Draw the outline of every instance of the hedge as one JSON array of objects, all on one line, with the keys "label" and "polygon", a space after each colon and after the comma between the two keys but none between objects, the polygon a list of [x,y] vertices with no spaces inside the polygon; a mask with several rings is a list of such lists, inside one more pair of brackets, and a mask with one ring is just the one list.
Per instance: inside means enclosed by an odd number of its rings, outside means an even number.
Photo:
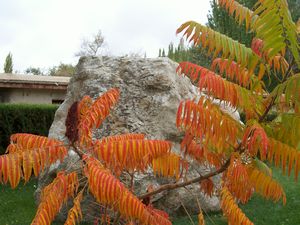
[{"label": "hedge", "polygon": [[11,134],[16,133],[29,133],[46,136],[48,135],[48,131],[53,121],[55,113],[59,105],[54,105],[20,104],[0,104],[0,154],[4,153],[6,148],[9,143],[9,138]]}]

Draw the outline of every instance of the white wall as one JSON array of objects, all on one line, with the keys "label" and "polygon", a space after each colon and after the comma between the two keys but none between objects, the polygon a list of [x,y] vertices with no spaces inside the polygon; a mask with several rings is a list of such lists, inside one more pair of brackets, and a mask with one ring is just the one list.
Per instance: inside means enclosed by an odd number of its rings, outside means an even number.
[{"label": "white wall", "polygon": [[54,100],[64,100],[66,92],[67,91],[57,90],[56,90],[34,89],[2,89],[0,92],[0,102],[7,103],[21,103],[42,104],[52,104],[53,99]]}]

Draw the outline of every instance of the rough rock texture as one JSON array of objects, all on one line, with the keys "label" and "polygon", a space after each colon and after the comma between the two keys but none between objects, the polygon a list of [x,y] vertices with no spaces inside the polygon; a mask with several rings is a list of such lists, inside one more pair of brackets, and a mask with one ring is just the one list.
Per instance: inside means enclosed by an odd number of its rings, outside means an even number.
[{"label": "rough rock texture", "polygon": [[[78,73],[72,78],[68,87],[68,92],[64,102],[57,111],[49,133],[50,137],[66,141],[65,132],[65,121],[68,109],[73,102],[79,100],[85,95],[89,95],[94,98],[113,87],[119,88],[121,92],[120,101],[101,127],[96,133],[97,138],[105,136],[132,132],[141,133],[145,133],[148,139],[163,139],[172,141],[174,144],[174,151],[179,151],[178,147],[182,136],[178,131],[175,125],[177,108],[181,100],[193,98],[197,95],[196,89],[187,78],[178,76],[175,71],[177,64],[167,58],[149,59],[118,57],[120,58],[106,57],[84,57],[80,59],[78,66]],[[182,188],[174,191],[165,192],[163,195],[159,195],[155,198],[157,205],[173,215],[183,214],[182,203],[190,213],[197,213],[198,209],[196,199],[198,196],[202,208],[207,211],[214,211],[219,210],[219,202],[217,197],[207,198],[199,190],[199,183],[187,189]],[[146,185],[153,182],[157,186],[165,181],[165,179],[156,179],[150,175],[144,176],[138,176],[135,184],[137,192],[146,190]],[[76,164],[76,156],[72,155],[59,167],[70,167]],[[40,187],[49,182],[49,173],[40,178]],[[196,176],[199,174],[195,171],[191,171],[190,176]],[[89,208],[89,214],[92,214]]]}]

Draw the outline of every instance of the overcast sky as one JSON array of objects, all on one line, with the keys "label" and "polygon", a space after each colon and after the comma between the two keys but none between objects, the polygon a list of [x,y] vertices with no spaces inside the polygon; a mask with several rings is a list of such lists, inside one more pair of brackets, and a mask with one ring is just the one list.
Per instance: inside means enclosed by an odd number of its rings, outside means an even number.
[{"label": "overcast sky", "polygon": [[22,72],[30,66],[39,67],[45,70],[62,62],[76,64],[78,59],[74,54],[79,50],[81,41],[85,37],[89,37],[101,30],[106,42],[106,51],[113,55],[121,55],[133,53],[138,53],[142,54],[146,51],[147,57],[157,57],[159,48],[166,48],[171,41],[175,42],[181,37],[176,37],[175,32],[178,27],[184,22],[191,20],[195,20],[203,24],[207,23],[207,15],[210,8],[209,0],[81,0],[0,0],[0,26],[1,30],[0,41],[0,71],[3,71],[3,65],[6,56],[10,51],[13,55],[14,70]]}]

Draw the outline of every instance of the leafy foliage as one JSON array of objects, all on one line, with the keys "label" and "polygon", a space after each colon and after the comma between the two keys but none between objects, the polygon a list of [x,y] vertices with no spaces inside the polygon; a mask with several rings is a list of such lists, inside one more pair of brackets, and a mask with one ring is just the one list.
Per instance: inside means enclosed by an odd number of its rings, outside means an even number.
[{"label": "leafy foliage", "polygon": [[51,68],[49,68],[48,73],[48,75],[53,76],[65,76],[67,77],[72,76],[74,75],[76,71],[76,67],[74,65],[70,64],[61,63],[57,66],[55,66]]},{"label": "leafy foliage", "polygon": [[50,225],[54,218],[61,208],[63,203],[67,201],[68,197],[73,196],[77,189],[78,185],[77,174],[74,172],[70,174],[66,175],[62,172],[57,175],[53,182],[44,188],[41,194],[41,201],[38,208],[36,215],[32,222],[32,225],[44,224],[48,224]]},{"label": "leafy foliage", "polygon": [[253,25],[253,29],[256,33],[256,36],[264,41],[264,45],[263,50],[272,48],[268,54],[269,58],[271,58],[280,52],[284,53],[287,47],[291,51],[298,66],[300,58],[299,53],[300,47],[297,39],[297,35],[296,26],[291,17],[290,13],[288,9],[288,5],[286,0],[282,1],[266,0],[264,1],[260,1],[256,4],[256,8],[254,13],[259,19],[255,21]]},{"label": "leafy foliage", "polygon": [[135,139],[131,139],[135,136],[125,135],[129,138],[125,140],[107,141],[97,141],[94,145],[94,152],[97,158],[105,163],[106,166],[114,169],[112,170],[116,172],[125,169],[132,171],[136,170],[140,171],[144,171],[151,162],[152,164],[152,160],[169,153],[171,148],[171,144],[167,141],[153,140]]},{"label": "leafy foliage", "polygon": [[[294,168],[296,180],[298,176],[298,149],[300,144],[298,128],[299,100],[300,87],[294,67],[298,64],[299,45],[296,27],[289,14],[287,2],[273,0],[259,1],[253,11],[233,0],[219,0],[218,5],[229,13],[239,24],[243,24],[247,30],[253,31],[255,35],[250,48],[218,32],[192,21],[186,22],[178,28],[177,33],[183,33],[187,40],[194,45],[203,47],[211,54],[212,60],[211,70],[207,68],[188,62],[180,62],[176,72],[186,75],[198,87],[202,95],[207,95],[209,100],[201,96],[199,102],[188,100],[180,104],[177,115],[177,126],[183,129],[186,133],[181,145],[184,152],[198,161],[224,171],[222,178],[221,207],[230,224],[253,224],[238,207],[235,198],[245,205],[255,191],[273,202],[282,199],[284,205],[287,200],[284,191],[280,184],[272,179],[271,171],[263,161],[275,161],[276,167],[281,165],[284,175],[287,167],[289,176]],[[217,105],[218,101],[231,106],[246,114],[246,125],[230,121],[221,111]],[[262,80],[266,76],[270,76],[271,70],[279,81],[279,85],[270,93],[265,88],[266,86]],[[271,122],[266,124],[265,119],[273,107],[277,107],[280,115]],[[203,186],[204,191],[211,190],[212,186],[207,179]],[[281,79],[276,74],[281,73]],[[209,105],[213,103],[213,108]],[[289,115],[284,114],[288,111]]]},{"label": "leafy foliage", "polygon": [[240,224],[253,225],[253,224],[239,208],[233,197],[226,187],[224,187],[221,192],[221,207],[224,213],[228,219],[230,225],[231,224]]},{"label": "leafy foliage", "polygon": [[[82,119],[79,123],[78,125],[79,133],[80,143],[85,143],[88,147],[91,143],[91,129],[95,127],[99,127],[103,121],[109,114],[110,110],[116,103],[119,97],[119,91],[116,89],[111,89],[111,90],[107,92],[96,100],[91,106],[89,109],[81,111],[81,113],[83,113]],[[86,103],[82,103],[80,104],[84,104]],[[82,100],[85,101],[85,99]]]},{"label": "leafy foliage", "polygon": [[59,159],[62,161],[67,154],[67,150],[64,146],[62,142],[44,137],[30,134],[15,134],[11,136],[11,144],[7,148],[8,154],[0,156],[0,182],[7,183],[8,180],[11,185],[14,189],[19,183],[22,171],[25,181],[28,181],[31,175],[33,169],[35,176],[38,176],[41,170],[55,162]]},{"label": "leafy foliage", "polygon": [[43,73],[41,69],[42,68],[36,67],[38,68],[33,67],[29,67],[24,71],[26,74],[39,75],[43,75]]},{"label": "leafy foliage", "polygon": [[83,190],[79,192],[79,193],[76,197],[73,202],[74,203],[73,207],[69,210],[68,215],[68,217],[65,223],[65,225],[76,225],[76,222],[78,222],[83,218],[82,213],[80,205],[81,200],[82,202],[83,196]]}]

